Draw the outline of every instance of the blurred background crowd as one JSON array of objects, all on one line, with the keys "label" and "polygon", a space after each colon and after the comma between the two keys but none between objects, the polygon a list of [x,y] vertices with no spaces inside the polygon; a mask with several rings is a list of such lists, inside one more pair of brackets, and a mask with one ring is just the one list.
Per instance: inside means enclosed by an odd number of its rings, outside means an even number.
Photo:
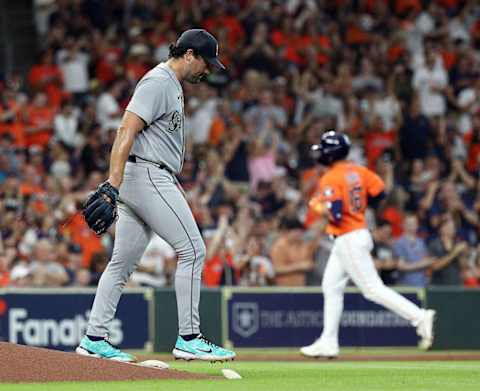
[{"label": "blurred background crowd", "polygon": [[[161,0],[37,0],[35,14],[39,52],[36,62],[26,73],[14,72],[0,76],[0,286],[95,286],[110,257],[114,230],[99,238],[89,230],[78,210],[89,193],[107,177],[111,145],[120,119],[137,82],[147,70],[168,58],[168,46],[187,28],[204,27],[217,37],[226,71],[210,75],[206,82],[196,85],[184,84],[188,145],[185,166],[179,178],[208,247],[203,279],[205,286],[231,285],[252,286],[274,285],[293,286],[319,285],[332,242],[323,232],[324,223],[306,207],[324,169],[313,162],[307,151],[325,130],[334,128],[347,132],[354,144],[349,158],[374,170],[385,180],[388,196],[378,211],[369,211],[368,220],[375,240],[374,259],[385,284],[422,287],[428,285],[480,286],[480,258],[478,250],[480,195],[480,4],[474,0]],[[170,285],[175,268],[175,253],[161,238],[154,236],[130,284],[146,286]]]}]

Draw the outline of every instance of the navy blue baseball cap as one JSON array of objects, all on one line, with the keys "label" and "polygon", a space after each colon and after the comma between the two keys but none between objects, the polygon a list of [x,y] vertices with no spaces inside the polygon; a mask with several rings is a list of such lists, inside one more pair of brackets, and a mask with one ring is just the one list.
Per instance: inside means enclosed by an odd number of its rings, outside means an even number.
[{"label": "navy blue baseball cap", "polygon": [[205,60],[210,64],[220,69],[227,69],[218,59],[218,43],[214,36],[205,30],[203,29],[190,29],[183,32],[177,40],[176,45],[179,48],[192,49]]}]

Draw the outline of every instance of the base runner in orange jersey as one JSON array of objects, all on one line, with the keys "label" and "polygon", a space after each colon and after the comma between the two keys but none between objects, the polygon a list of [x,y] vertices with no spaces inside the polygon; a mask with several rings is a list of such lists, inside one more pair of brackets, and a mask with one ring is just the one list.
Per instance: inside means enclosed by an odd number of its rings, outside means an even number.
[{"label": "base runner in orange jersey", "polygon": [[409,321],[417,330],[417,334],[421,337],[420,346],[426,349],[432,345],[435,311],[422,309],[393,290],[384,285],[376,270],[370,253],[373,247],[373,242],[365,220],[365,211],[368,206],[376,206],[384,196],[384,183],[380,177],[368,169],[345,160],[350,148],[350,141],[345,134],[335,131],[328,131],[322,135],[320,143],[312,147],[312,151],[319,163],[329,168],[320,179],[317,192],[310,202],[312,209],[328,218],[327,231],[332,237],[334,242],[324,274],[322,284],[324,296],[324,326],[321,336],[310,345],[300,348],[301,354],[310,357],[336,357],[339,353],[338,333],[343,306],[344,290],[350,278],[361,291],[365,298],[383,306]]}]

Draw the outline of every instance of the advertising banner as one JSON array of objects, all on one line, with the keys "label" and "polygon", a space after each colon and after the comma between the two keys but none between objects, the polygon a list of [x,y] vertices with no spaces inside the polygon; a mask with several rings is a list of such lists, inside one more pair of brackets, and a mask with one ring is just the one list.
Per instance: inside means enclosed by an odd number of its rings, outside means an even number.
[{"label": "advertising banner", "polygon": [[[69,290],[65,288],[56,290],[48,289],[25,290],[17,291],[12,290],[0,291],[0,341],[43,347],[68,351],[72,351],[78,344],[85,332],[96,289]],[[149,296],[144,289],[136,289],[125,292],[122,296],[116,316],[111,325],[110,330],[109,341],[113,344],[125,349],[144,349],[149,340]]]},{"label": "advertising banner", "polygon": [[480,314],[477,309],[480,308],[480,289],[476,288],[468,288],[449,286],[428,287],[426,294],[426,299],[428,307],[436,310],[435,333],[434,343],[432,347],[433,350],[464,349],[469,350],[480,349]]},{"label": "advertising banner", "polygon": [[[323,296],[320,291],[312,292],[290,292],[260,291],[250,292],[246,290],[239,291],[233,290],[227,297],[226,308],[228,315],[228,341],[236,347],[296,347],[310,344],[314,339],[318,338],[323,328]],[[384,308],[377,305],[367,300],[358,292],[347,292],[344,299],[344,310],[342,315],[340,331],[340,346],[416,346],[418,339],[415,330],[407,321]],[[409,300],[422,305],[415,290],[408,293],[403,293]]]}]

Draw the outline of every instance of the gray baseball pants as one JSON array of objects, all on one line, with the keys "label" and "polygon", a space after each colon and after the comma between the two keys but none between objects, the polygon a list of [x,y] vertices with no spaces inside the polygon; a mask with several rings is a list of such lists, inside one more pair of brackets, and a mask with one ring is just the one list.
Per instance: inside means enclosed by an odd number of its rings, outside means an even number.
[{"label": "gray baseball pants", "polygon": [[179,335],[200,333],[199,302],[202,270],[206,251],[204,243],[189,206],[177,185],[173,175],[153,164],[145,162],[137,163],[126,162],[123,182],[120,188],[119,216],[116,226],[116,231],[112,258],[102,276],[99,282],[87,329],[88,336],[108,337],[109,327],[114,317],[118,303],[124,287],[129,277],[136,268],[149,242],[152,231],[169,243],[176,252],[178,257],[175,279],[175,287],[178,313]]}]

